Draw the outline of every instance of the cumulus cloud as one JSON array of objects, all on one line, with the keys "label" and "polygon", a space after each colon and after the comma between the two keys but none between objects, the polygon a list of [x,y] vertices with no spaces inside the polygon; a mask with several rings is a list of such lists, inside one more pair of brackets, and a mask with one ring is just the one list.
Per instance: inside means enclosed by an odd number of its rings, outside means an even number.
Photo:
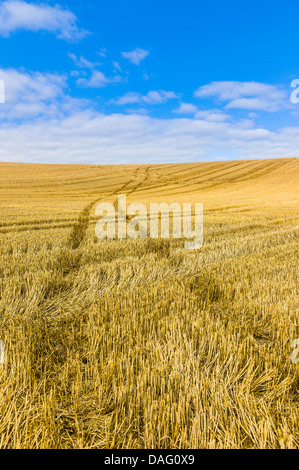
[{"label": "cumulus cloud", "polygon": [[203,119],[208,121],[221,122],[228,120],[231,116],[230,115],[216,109],[217,110],[205,110],[199,111],[195,114],[195,118],[199,119]]},{"label": "cumulus cloud", "polygon": [[142,97],[142,101],[149,104],[161,104],[166,102],[171,99],[176,99],[179,97],[172,91],[168,91],[160,90],[158,91],[149,91],[146,95]]},{"label": "cumulus cloud", "polygon": [[132,63],[138,66],[142,60],[143,60],[149,55],[149,51],[143,49],[137,48],[136,49],[129,52],[122,52],[121,54],[123,58],[127,59]]},{"label": "cumulus cloud", "polygon": [[123,105],[139,103],[142,102],[142,96],[140,93],[134,92],[128,92],[123,96],[116,99],[111,100],[111,103],[119,105]]},{"label": "cumulus cloud", "polygon": [[128,92],[123,96],[117,99],[111,100],[112,103],[119,105],[123,105],[139,103],[154,104],[162,104],[166,102],[171,99],[175,99],[180,98],[172,91],[168,91],[161,90],[157,91],[150,91],[145,95],[135,92]]},{"label": "cumulus cloud", "polygon": [[190,103],[187,103],[181,102],[179,108],[175,109],[176,110],[172,111],[178,114],[193,114],[197,112],[198,110],[198,108],[194,105]]},{"label": "cumulus cloud", "polygon": [[225,107],[228,109],[235,109],[256,110],[272,112],[285,108],[287,105],[287,95],[286,91],[277,86],[256,82],[221,81],[212,83],[199,87],[194,93],[195,97],[202,98],[213,98],[222,102],[227,102]]},{"label": "cumulus cloud", "polygon": [[[66,86],[66,77],[58,74],[44,74],[37,72],[29,73],[12,69],[0,69],[0,78],[5,84],[5,95],[6,107],[12,109],[18,104],[22,103],[25,104],[35,105],[39,103],[43,103],[50,102],[58,98],[59,95],[63,95],[63,90]],[[1,107],[1,111],[5,108]]]},{"label": "cumulus cloud", "polygon": [[[68,84],[66,76],[55,73],[51,74],[10,69],[0,70],[0,79],[6,83],[6,103],[0,105],[0,161],[14,161],[54,163],[153,163],[255,158],[299,157],[299,127],[294,127],[272,131],[256,126],[253,120],[230,120],[228,115],[216,109],[197,111],[193,117],[173,117],[169,119],[159,119],[146,115],[146,106],[141,106],[136,110],[129,109],[126,113],[103,114],[93,109],[91,104],[85,100],[75,100],[68,95]],[[145,96],[134,92],[121,98],[123,104],[135,103],[156,104],[178,97],[175,93],[161,90],[148,92]],[[100,74],[93,77],[95,81],[94,85],[105,84],[109,79]]]},{"label": "cumulus cloud", "polygon": [[126,108],[126,112],[129,114],[133,114],[137,115],[142,114],[140,115],[145,115],[149,114],[149,110],[145,108],[140,108],[130,109],[131,108],[127,109]]},{"label": "cumulus cloud", "polygon": [[120,64],[118,62],[114,61],[113,64],[114,69],[119,71],[120,73],[122,70]]},{"label": "cumulus cloud", "polygon": [[93,63],[89,61],[82,56],[79,57],[79,58],[73,53],[68,53],[68,57],[71,58],[75,65],[80,68],[87,69],[93,69],[95,66],[100,65],[97,62]]},{"label": "cumulus cloud", "polygon": [[87,32],[79,29],[77,25],[77,17],[70,11],[59,6],[52,6],[45,4],[41,4],[31,3],[20,0],[7,0],[0,3],[0,35],[4,37],[9,37],[11,33],[21,30],[32,31],[32,32],[45,31],[53,33],[59,38],[69,41],[76,41],[87,35]]},{"label": "cumulus cloud", "polygon": [[85,100],[76,100],[67,95],[68,84],[67,83],[67,76],[55,73],[26,72],[22,70],[10,69],[0,69],[0,78],[5,84],[5,104],[1,104],[0,111],[0,115],[2,122],[19,119],[28,120],[43,116],[54,116],[61,117],[68,113],[80,108],[88,102]]},{"label": "cumulus cloud", "polygon": [[100,57],[105,58],[107,54],[107,52],[106,48],[101,48],[101,50],[97,53]]},{"label": "cumulus cloud", "polygon": [[0,161],[14,161],[60,163],[152,163],[240,159],[249,159],[287,157],[299,157],[299,127],[282,129],[276,132],[257,127],[247,122],[232,123],[226,122],[214,122],[189,118],[158,119],[136,114],[118,114],[106,115],[90,110],[83,112],[76,112],[60,119],[57,116],[19,124],[0,126]]},{"label": "cumulus cloud", "polygon": [[106,75],[100,71],[94,70],[90,78],[81,78],[76,81],[77,85],[87,88],[102,88],[110,84],[115,83],[119,83],[123,79],[119,76],[115,76],[111,78],[106,77]]}]

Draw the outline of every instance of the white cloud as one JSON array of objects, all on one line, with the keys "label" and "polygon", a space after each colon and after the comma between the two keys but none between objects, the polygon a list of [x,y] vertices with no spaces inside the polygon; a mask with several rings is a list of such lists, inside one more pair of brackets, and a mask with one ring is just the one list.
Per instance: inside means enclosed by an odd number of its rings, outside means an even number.
[{"label": "white cloud", "polygon": [[178,114],[193,114],[197,112],[198,110],[198,108],[194,105],[190,103],[187,103],[181,102],[179,108],[175,109],[176,110],[172,111]]},{"label": "white cloud", "polygon": [[149,51],[143,49],[137,48],[135,50],[128,52],[122,52],[121,54],[123,58],[127,59],[132,63],[138,66],[142,60],[143,60],[149,55]]},{"label": "white cloud", "polygon": [[117,99],[114,99],[110,101],[114,104],[121,105],[133,104],[142,102],[142,96],[140,93],[132,92],[128,92],[123,96]]},{"label": "white cloud", "polygon": [[222,122],[228,120],[231,116],[216,109],[217,110],[207,110],[199,111],[195,114],[195,118],[199,119],[203,119],[208,121],[217,122]]},{"label": "white cloud", "polygon": [[[294,127],[272,131],[256,126],[253,120],[228,121],[229,116],[216,109],[197,112],[193,118],[179,117],[168,119],[157,119],[146,115],[146,107],[141,106],[135,111],[129,109],[127,113],[103,114],[92,109],[90,103],[84,100],[74,100],[67,94],[68,90],[67,77],[57,74],[44,74],[36,72],[25,72],[21,70],[6,69],[0,71],[0,77],[6,84],[6,103],[0,105],[0,161],[14,161],[60,163],[152,163],[238,159],[289,157],[299,157],[299,127]],[[126,95],[126,103],[157,103],[176,96],[174,92],[160,91],[142,95],[137,93]],[[97,84],[107,80],[100,75]]]},{"label": "white cloud", "polygon": [[119,71],[120,73],[122,70],[120,64],[117,62],[113,62],[113,65],[114,69]]},{"label": "white cloud", "polygon": [[76,66],[80,68],[91,69],[100,64],[96,63],[93,63],[89,61],[82,56],[81,55],[78,59],[77,56],[73,53],[68,53],[68,57],[70,57]]},{"label": "white cloud", "polygon": [[126,109],[126,112],[129,114],[141,115],[145,115],[149,114],[149,110],[145,108],[137,108],[135,109]]},{"label": "white cloud", "polygon": [[226,109],[239,109],[250,110],[271,111],[279,111],[280,107],[277,102],[272,101],[265,98],[254,97],[252,98],[241,98],[233,100],[226,105]]},{"label": "white cloud", "polygon": [[77,18],[71,11],[64,9],[57,5],[53,7],[46,4],[29,3],[21,0],[7,0],[0,3],[0,35],[7,38],[13,32],[20,30],[25,30],[34,32],[43,31],[52,32],[59,38],[69,41],[75,41],[87,35],[87,32],[79,29],[77,25]]},{"label": "white cloud", "polygon": [[93,71],[91,77],[86,79],[85,78],[81,78],[76,81],[77,85],[87,88],[102,88],[110,84],[115,83],[119,83],[123,79],[119,76],[114,76],[113,78],[109,78],[103,73],[99,71]]},{"label": "white cloud", "polygon": [[20,124],[0,125],[0,161],[14,161],[60,163],[152,163],[217,160],[226,159],[249,159],[287,157],[299,157],[299,127],[282,129],[276,132],[271,132],[266,129],[256,127],[248,122],[231,123],[227,122],[214,122],[189,118],[159,119],[135,114],[129,115],[119,114],[105,115],[90,110],[83,112],[76,112],[62,118],[53,117]]},{"label": "white cloud", "polygon": [[5,84],[5,104],[0,106],[0,117],[2,121],[19,119],[28,120],[41,116],[46,117],[53,116],[61,117],[80,108],[87,103],[86,100],[75,100],[66,94],[67,88],[67,77],[56,73],[52,73],[26,72],[21,70],[9,69],[0,69],[0,78]]},{"label": "white cloud", "polygon": [[172,91],[168,91],[161,90],[157,91],[149,91],[146,95],[142,97],[142,101],[143,101],[148,104],[161,104],[166,102],[171,99],[176,99],[179,97]]},{"label": "white cloud", "polygon": [[199,98],[216,98],[214,99],[224,102],[228,102],[225,107],[229,109],[261,110],[271,112],[277,111],[284,108],[288,105],[287,100],[287,95],[286,91],[277,86],[256,82],[218,81],[220,82],[210,82],[212,83],[200,87],[195,91],[194,95]]},{"label": "white cloud", "polygon": [[132,92],[127,93],[123,96],[117,99],[111,100],[112,103],[120,105],[133,104],[137,103],[156,104],[162,104],[166,102],[171,99],[176,99],[179,97],[172,91],[168,91],[161,90],[157,91],[150,91],[145,95],[141,95],[140,93]]},{"label": "white cloud", "polygon": [[97,53],[100,57],[105,58],[107,53],[107,50],[105,48],[101,48],[100,52]]},{"label": "white cloud", "polygon": [[86,73],[87,72],[83,71],[74,70],[70,72],[70,76],[73,77],[77,78],[83,76],[81,75],[86,75]]},{"label": "white cloud", "polygon": [[0,77],[6,85],[6,102],[9,104],[18,102],[22,100],[31,101],[42,101],[54,99],[60,94],[61,94],[66,85],[66,78],[64,75],[35,72],[30,73],[13,69],[0,69]]}]

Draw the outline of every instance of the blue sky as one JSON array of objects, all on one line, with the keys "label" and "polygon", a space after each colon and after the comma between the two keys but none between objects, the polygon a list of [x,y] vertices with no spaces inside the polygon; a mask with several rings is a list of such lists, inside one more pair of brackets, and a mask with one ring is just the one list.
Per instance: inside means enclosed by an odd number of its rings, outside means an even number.
[{"label": "blue sky", "polygon": [[299,105],[296,92],[299,83],[290,84],[299,77],[298,46],[299,33],[298,24],[299,4],[295,1],[269,1],[263,0],[247,2],[217,0],[210,2],[196,0],[174,1],[164,0],[147,2],[134,0],[45,1],[0,0],[0,79],[5,86],[5,103],[1,103],[1,85],[0,90],[0,161],[63,163],[155,163],[263,158],[297,157],[299,153]]}]

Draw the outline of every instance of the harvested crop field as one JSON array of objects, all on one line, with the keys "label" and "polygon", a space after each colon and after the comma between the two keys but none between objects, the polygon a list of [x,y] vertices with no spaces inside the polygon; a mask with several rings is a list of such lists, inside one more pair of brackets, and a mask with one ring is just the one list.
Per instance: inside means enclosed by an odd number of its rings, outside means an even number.
[{"label": "harvested crop field", "polygon": [[[299,337],[298,265],[299,202],[299,159],[284,159],[155,165],[45,165],[0,163],[0,339],[5,343],[5,361],[0,366],[0,448],[153,448],[164,449],[219,448],[299,448],[299,364],[291,360],[291,342]],[[204,243],[200,250],[186,250],[182,239],[131,239],[99,240],[95,234],[95,206],[101,202],[116,202],[119,194],[126,194],[128,202],[204,203]]]}]

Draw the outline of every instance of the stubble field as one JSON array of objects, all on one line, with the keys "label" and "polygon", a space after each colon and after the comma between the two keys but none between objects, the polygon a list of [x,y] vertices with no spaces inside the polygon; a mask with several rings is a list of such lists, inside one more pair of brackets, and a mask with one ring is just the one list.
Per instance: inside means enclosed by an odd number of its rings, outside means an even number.
[{"label": "stubble field", "polygon": [[[299,365],[291,361],[291,342],[299,337],[298,271],[299,159],[276,159],[186,164],[109,166],[0,164],[0,338],[5,343],[5,363],[0,365],[0,448],[299,448]],[[95,235],[95,208],[98,202],[116,202],[118,194],[126,194],[128,202],[204,203],[204,244],[199,251],[184,250],[184,240],[173,239],[99,240]]]}]

